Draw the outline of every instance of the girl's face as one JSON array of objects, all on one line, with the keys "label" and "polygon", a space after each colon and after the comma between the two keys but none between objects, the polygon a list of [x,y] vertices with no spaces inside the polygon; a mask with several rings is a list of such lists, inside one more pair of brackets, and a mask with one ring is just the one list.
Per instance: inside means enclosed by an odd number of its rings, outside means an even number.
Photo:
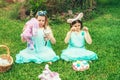
[{"label": "girl's face", "polygon": [[75,31],[78,31],[76,32],[80,31],[81,28],[81,24],[77,22],[78,23],[75,23],[72,27],[76,28],[75,29]]},{"label": "girl's face", "polygon": [[38,16],[37,19],[39,21],[39,25],[40,27],[44,27],[45,25],[45,16]]}]

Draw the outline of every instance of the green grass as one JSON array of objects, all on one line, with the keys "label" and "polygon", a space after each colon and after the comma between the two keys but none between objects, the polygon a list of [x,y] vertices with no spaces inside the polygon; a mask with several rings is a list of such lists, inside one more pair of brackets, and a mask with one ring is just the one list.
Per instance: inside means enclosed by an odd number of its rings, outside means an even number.
[{"label": "green grass", "polygon": [[[83,72],[77,72],[73,70],[72,69],[71,64],[72,66],[72,62],[66,62],[62,60],[55,62],[51,65],[50,64],[50,69],[59,73],[62,80],[119,80],[120,78],[120,67],[119,69],[120,63],[120,46],[119,48],[120,42],[120,34],[119,36],[120,28],[120,7],[112,6],[106,6],[105,8],[99,7],[98,7],[100,12],[102,12],[102,14],[94,14],[92,19],[87,21],[84,21],[84,25],[88,27],[93,40],[93,44],[91,45],[86,44],[86,48],[97,53],[99,59],[90,63],[90,69]],[[12,12],[11,10],[2,9],[1,7],[0,12],[0,44],[4,44],[8,46],[10,48],[11,54],[15,62],[15,55],[21,50],[25,48],[26,46],[26,44],[21,42],[20,35],[21,32],[24,24],[25,24],[25,21],[21,21],[13,19],[11,19],[10,14],[11,16]],[[22,64],[18,64],[14,63],[9,71],[4,73],[0,73],[0,80],[38,80],[38,76],[42,71],[43,70],[46,63],[38,64],[32,63]],[[69,25],[64,22],[65,23],[57,24],[52,24],[51,22],[51,26],[53,30],[55,38],[56,38],[57,42],[53,47],[53,48],[58,56],[59,55],[61,54],[61,50],[65,49],[68,46],[64,44],[64,38],[69,28]],[[5,53],[6,53],[4,49],[4,52],[0,47],[0,54]],[[10,6],[11,8],[15,6]]]}]

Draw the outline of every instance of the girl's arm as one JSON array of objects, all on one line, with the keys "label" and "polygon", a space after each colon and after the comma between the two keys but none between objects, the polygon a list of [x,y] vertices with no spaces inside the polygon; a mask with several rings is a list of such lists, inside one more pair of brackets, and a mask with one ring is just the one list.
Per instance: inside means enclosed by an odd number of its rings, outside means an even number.
[{"label": "girl's arm", "polygon": [[52,31],[49,36],[49,38],[52,44],[55,44],[56,43],[56,39],[54,37]]},{"label": "girl's arm", "polygon": [[48,40],[50,40],[51,43],[54,44],[56,43],[56,39],[55,39],[52,31],[50,27],[48,25],[47,29],[50,30],[49,34],[47,35],[46,36]]},{"label": "girl's arm", "polygon": [[65,43],[67,44],[69,41],[71,34],[72,31],[69,31],[66,36],[64,40]]},{"label": "girl's arm", "polygon": [[88,44],[92,44],[92,39],[90,35],[87,27],[84,27],[83,29],[85,32],[85,39]]},{"label": "girl's arm", "polygon": [[73,26],[67,34],[64,40],[65,43],[67,44],[68,43],[72,32],[73,32],[77,29],[74,27]]}]

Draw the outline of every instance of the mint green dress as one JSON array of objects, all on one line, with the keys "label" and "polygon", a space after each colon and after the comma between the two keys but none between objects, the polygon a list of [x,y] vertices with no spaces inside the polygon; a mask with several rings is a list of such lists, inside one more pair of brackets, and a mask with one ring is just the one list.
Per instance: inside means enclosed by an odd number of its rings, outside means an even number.
[{"label": "mint green dress", "polygon": [[84,39],[85,35],[84,31],[82,31],[78,34],[77,34],[74,32],[71,33],[71,38],[70,36],[69,44],[67,48],[68,49],[65,49],[62,51],[61,58],[66,61],[70,61],[85,60],[89,60],[87,61],[91,60],[95,60],[98,59],[97,54],[94,52],[86,49],[85,46],[85,37]]},{"label": "mint green dress", "polygon": [[19,63],[25,63],[32,62],[36,63],[49,62],[54,62],[58,60],[59,58],[60,57],[56,55],[51,46],[51,44],[49,40],[48,40],[46,45],[45,46],[44,34],[43,29],[38,29],[37,34],[37,35],[32,37],[32,40],[34,44],[34,49],[32,50],[28,47],[25,49],[20,51],[19,54],[16,55],[16,61],[14,62]]}]

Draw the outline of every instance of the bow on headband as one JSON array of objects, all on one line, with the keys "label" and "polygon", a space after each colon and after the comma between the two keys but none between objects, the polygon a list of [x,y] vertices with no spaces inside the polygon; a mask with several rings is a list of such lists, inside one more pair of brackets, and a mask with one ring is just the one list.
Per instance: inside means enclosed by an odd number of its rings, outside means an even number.
[{"label": "bow on headband", "polygon": [[47,12],[45,11],[38,11],[37,15],[38,13],[38,16],[45,16]]},{"label": "bow on headband", "polygon": [[82,16],[83,18],[83,13],[82,12],[78,14],[78,16],[72,19],[67,19],[67,23],[72,23],[72,22],[77,20],[81,20]]}]

